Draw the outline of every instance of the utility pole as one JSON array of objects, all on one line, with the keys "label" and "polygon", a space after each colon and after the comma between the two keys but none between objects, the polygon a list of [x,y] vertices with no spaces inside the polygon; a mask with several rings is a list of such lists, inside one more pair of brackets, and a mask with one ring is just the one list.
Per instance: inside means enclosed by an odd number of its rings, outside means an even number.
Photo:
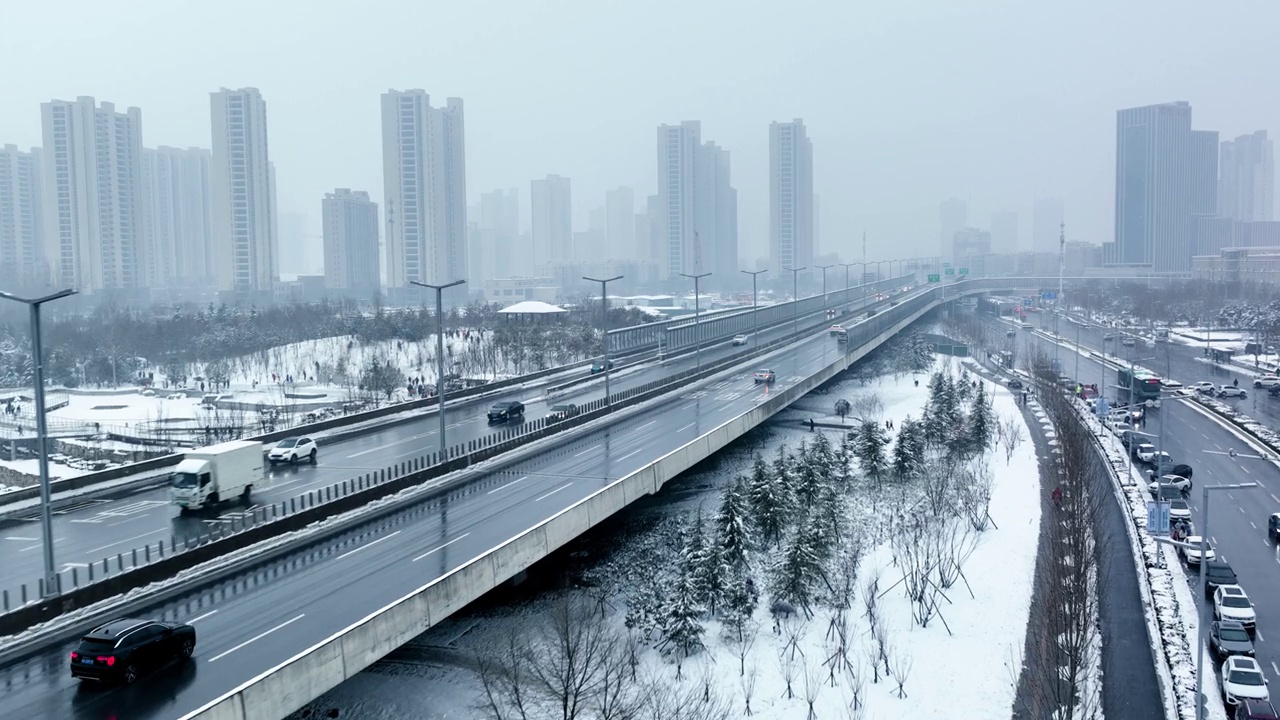
[{"label": "utility pole", "polygon": [[767,273],[768,268],[760,270],[752,271],[741,270],[740,272],[752,276],[753,292],[753,331],[752,338],[754,347],[758,348],[758,312],[757,289],[757,279],[760,274]]},{"label": "utility pole", "polygon": [[798,332],[798,273],[808,268],[806,267],[796,268],[787,267],[781,268],[785,271],[792,272],[793,276],[793,336]]},{"label": "utility pole", "polygon": [[466,280],[457,280],[443,285],[435,285],[414,281],[409,281],[413,285],[434,290],[436,294],[437,344],[437,389],[438,404],[437,411],[439,423],[439,448],[443,452],[446,448],[445,385],[446,387],[442,295],[445,289],[464,284]]},{"label": "utility pole", "polygon": [[839,265],[843,266],[845,270],[846,280],[846,284],[845,291],[846,289],[845,299],[847,303],[849,300],[850,281],[849,268],[860,263],[839,263]]},{"label": "utility pole", "polygon": [[700,279],[711,275],[713,273],[707,272],[706,273],[690,274],[680,273],[681,276],[693,279],[695,286],[695,328],[694,332],[696,345],[695,349],[696,363],[697,370],[700,371],[700,359],[701,331],[699,322],[700,310],[700,298],[699,283]]},{"label": "utility pole", "polygon": [[602,288],[602,314],[604,370],[605,378],[605,401],[606,405],[610,404],[610,385],[611,365],[609,357],[610,345],[608,319],[607,283],[621,279],[625,276],[617,276],[605,279],[600,279],[583,276],[584,280],[600,283]]},{"label": "utility pole", "polygon": [[6,299],[25,304],[29,307],[32,343],[36,425],[42,523],[44,572],[43,597],[48,598],[58,594],[58,579],[55,571],[51,519],[51,490],[48,469],[47,428],[46,418],[40,309],[43,304],[76,294],[75,290],[66,289],[38,298],[23,298],[0,290],[0,298]]},{"label": "utility pole", "polygon": [[818,269],[821,269],[823,274],[822,276],[823,282],[823,306],[825,310],[828,304],[827,301],[827,275],[826,273],[827,269],[834,267],[834,263],[829,265],[819,266],[814,266]]}]

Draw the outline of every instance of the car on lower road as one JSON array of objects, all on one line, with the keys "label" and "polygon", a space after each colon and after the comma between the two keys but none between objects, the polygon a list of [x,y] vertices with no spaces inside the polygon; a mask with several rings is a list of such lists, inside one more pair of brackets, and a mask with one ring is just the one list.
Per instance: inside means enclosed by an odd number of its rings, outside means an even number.
[{"label": "car on lower road", "polygon": [[1235,397],[1246,398],[1247,394],[1244,389],[1233,385],[1223,385],[1218,391],[1218,397]]},{"label": "car on lower road", "polygon": [[1256,612],[1246,592],[1238,585],[1222,585],[1217,588],[1214,595],[1214,618],[1220,620],[1231,620],[1239,622],[1247,629],[1251,631],[1256,627]]},{"label": "car on lower road", "polygon": [[1134,347],[1136,343],[1135,339],[1133,337],[1125,336],[1121,341],[1123,346],[1128,347]]},{"label": "car on lower road", "polygon": [[1269,700],[1267,681],[1256,659],[1245,656],[1230,656],[1223,664],[1221,670],[1223,699],[1228,705],[1235,706],[1246,700]]},{"label": "car on lower road", "polygon": [[1209,381],[1200,381],[1191,385],[1191,389],[1199,393],[1212,395],[1217,393],[1218,386]]},{"label": "car on lower road", "polygon": [[1269,390],[1272,388],[1280,387],[1280,376],[1268,375],[1267,376],[1257,377],[1253,382],[1253,388],[1265,388]]},{"label": "car on lower road", "polygon": [[488,411],[487,418],[490,423],[499,422],[504,422],[515,419],[522,419],[524,414],[524,407],[522,403],[518,401],[502,401],[494,404]]},{"label": "car on lower road", "polygon": [[1236,708],[1235,714],[1231,715],[1231,720],[1280,720],[1280,714],[1269,700],[1260,700],[1244,699]]},{"label": "car on lower road", "polygon": [[732,345],[737,346],[741,346],[746,345],[749,341],[749,335],[745,334],[738,334],[733,338]]},{"label": "car on lower road", "polygon": [[762,369],[756,371],[753,376],[754,382],[758,384],[763,383],[770,384],[776,382],[776,373],[770,369]]},{"label": "car on lower road", "polygon": [[315,465],[318,453],[317,444],[313,439],[305,437],[290,437],[280,440],[268,453],[268,461],[273,465],[283,462],[293,464],[305,459]]},{"label": "car on lower road", "polygon": [[1280,540],[1280,513],[1273,513],[1268,518],[1268,536],[1273,540]]},{"label": "car on lower road", "polygon": [[1180,493],[1185,494],[1189,493],[1192,488],[1192,480],[1174,475],[1165,475],[1158,480],[1149,484],[1149,491],[1154,495],[1159,494],[1159,486],[1163,485],[1175,487]]},{"label": "car on lower road", "polygon": [[70,669],[73,677],[86,680],[132,684],[145,673],[155,670],[175,660],[184,660],[191,657],[196,645],[196,633],[192,626],[180,623],[165,623],[141,619],[119,618],[98,626],[82,637],[74,650],[70,654]]},{"label": "car on lower road", "polygon": [[1180,519],[1191,520],[1191,511],[1188,502],[1180,497],[1169,500],[1170,506],[1169,514],[1171,520],[1175,521]]},{"label": "car on lower road", "polygon": [[[1183,542],[1188,543],[1184,546],[1179,546],[1178,550],[1186,564],[1198,566],[1201,561],[1201,555],[1200,544],[1202,540],[1202,536],[1192,535],[1185,538]],[[1210,561],[1216,559],[1216,554],[1211,544],[1206,543],[1204,553],[1205,557]]]},{"label": "car on lower road", "polygon": [[611,370],[614,368],[614,363],[611,359],[607,361],[597,361],[593,363],[590,372],[594,374],[604,373],[606,369]]},{"label": "car on lower road", "polygon": [[1017,378],[1010,378],[1007,383],[1007,387],[1012,390],[1020,390],[1024,389],[1024,385],[1022,381]]},{"label": "car on lower road", "polygon": [[1138,460],[1145,463],[1150,463],[1154,458],[1157,450],[1153,444],[1144,442],[1137,445],[1133,448],[1133,456]]},{"label": "car on lower road", "polygon": [[1255,650],[1252,640],[1246,629],[1240,623],[1233,621],[1212,621],[1210,629],[1210,646],[1221,660],[1233,655],[1254,656]]},{"label": "car on lower road", "polygon": [[1183,384],[1175,380],[1162,378],[1161,383],[1162,388],[1173,390],[1183,389]]},{"label": "car on lower road", "polygon": [[578,414],[579,408],[573,404],[558,404],[551,407],[546,416],[548,422],[559,422],[574,416]]},{"label": "car on lower road", "polygon": [[1232,568],[1225,560],[1211,560],[1204,566],[1206,595],[1212,596],[1218,587],[1226,585],[1238,585],[1238,579]]}]

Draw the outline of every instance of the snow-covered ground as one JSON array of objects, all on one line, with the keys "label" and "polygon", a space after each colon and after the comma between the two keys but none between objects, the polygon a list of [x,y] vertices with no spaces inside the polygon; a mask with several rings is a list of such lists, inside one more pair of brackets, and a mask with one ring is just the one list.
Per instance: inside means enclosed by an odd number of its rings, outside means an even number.
[{"label": "snow-covered ground", "polygon": [[[995,524],[974,535],[973,551],[962,564],[964,578],[946,590],[938,616],[922,628],[913,618],[911,601],[906,597],[888,533],[867,532],[853,605],[843,613],[847,629],[844,655],[853,667],[835,673],[834,684],[827,664],[837,649],[838,612],[824,603],[814,604],[814,617],[794,616],[773,629],[765,562],[754,574],[761,595],[752,617],[750,643],[739,641],[720,618],[703,618],[705,648],[683,660],[678,675],[673,655],[648,646],[639,652],[638,674],[668,685],[701,689],[705,684],[733,710],[728,717],[743,716],[748,683],[752,717],[775,720],[807,717],[810,696],[818,718],[956,717],[965,718],[1008,718],[1013,703],[1028,620],[1040,522],[1038,467],[1034,445],[1025,441],[1006,453],[1003,447],[985,455],[993,482],[989,511]],[[476,707],[480,682],[465,666],[476,651],[499,645],[512,629],[526,628],[545,618],[550,598],[538,595],[518,605],[457,616],[313,703],[312,713],[338,708],[343,718],[489,718]],[[610,622],[621,627],[632,588],[626,574],[636,570],[636,555],[699,509],[712,514],[720,501],[718,493],[734,475],[748,474],[755,451],[772,460],[779,446],[794,448],[818,436],[789,420],[773,424],[722,453],[713,469],[683,475],[648,508],[639,510],[602,562],[586,571],[602,587],[612,587]],[[807,397],[816,410],[842,397],[856,403],[860,397],[878,397],[875,421],[920,418],[929,393],[927,373],[880,377],[864,386],[854,379],[836,383],[826,394]],[[881,493],[869,493],[849,503],[864,528],[886,528],[915,506],[875,500]],[[864,614],[863,581],[879,574],[880,636],[888,638],[890,675],[870,667],[879,645]],[[1011,394],[995,387],[992,402],[995,418],[1012,418],[1028,434]],[[848,710],[856,694],[864,715]],[[791,675],[792,697],[787,694],[786,675]],[[841,433],[828,431],[836,445]],[[903,677],[902,689],[891,675]],[[950,369],[959,376],[959,362]]]}]

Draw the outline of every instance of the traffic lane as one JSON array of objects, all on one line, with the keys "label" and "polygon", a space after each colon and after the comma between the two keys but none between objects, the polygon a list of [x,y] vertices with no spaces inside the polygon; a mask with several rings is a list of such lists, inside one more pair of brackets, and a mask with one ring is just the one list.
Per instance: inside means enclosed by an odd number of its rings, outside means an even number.
[{"label": "traffic lane", "polygon": [[[581,450],[563,454],[532,483],[511,487],[511,475],[523,469],[509,471],[494,479],[516,492],[484,492],[474,489],[427,504],[436,511],[407,531],[384,539],[370,535],[364,545],[341,551],[330,549],[332,573],[312,570],[313,581],[299,579],[274,585],[290,602],[247,592],[235,596],[230,606],[246,608],[242,613],[230,612],[228,606],[205,605],[201,626],[201,657],[217,656],[267,631],[271,638],[236,663],[237,673],[230,680],[201,666],[188,690],[178,693],[178,706],[166,706],[166,711],[185,712],[318,640],[317,633],[329,633],[343,622],[357,620],[373,606],[370,594],[387,603],[430,579],[403,572],[404,557],[392,557],[410,543],[421,559],[431,558],[437,576],[514,535],[510,529],[527,527],[568,507],[599,489],[587,481],[563,487],[562,479],[590,473],[592,463],[606,463],[599,473],[601,479],[632,472],[687,441],[650,420],[654,410],[610,428],[604,435],[616,436],[621,450],[636,442],[660,444],[655,453],[624,456],[605,453],[585,461]],[[32,708],[77,718],[76,693],[64,667],[68,646],[5,672],[3,683],[16,691],[7,693],[4,704],[19,713]],[[752,392],[730,391],[732,397],[704,396],[675,410],[675,421],[704,416],[717,424],[767,398],[768,387],[757,388],[748,377],[730,383]],[[110,695],[109,710],[130,717],[155,717],[154,711],[136,704],[133,694]],[[800,372],[822,360],[811,356],[805,362],[779,362],[780,371]],[[363,555],[358,573],[337,565],[355,551]],[[325,619],[322,628],[301,620],[289,623],[301,613]],[[254,575],[253,590],[270,579],[267,574]],[[425,548],[420,541],[431,538],[441,543]],[[359,589],[356,597],[347,597],[352,587]],[[390,563],[398,572],[382,572]],[[465,503],[467,496],[481,501]]]}]

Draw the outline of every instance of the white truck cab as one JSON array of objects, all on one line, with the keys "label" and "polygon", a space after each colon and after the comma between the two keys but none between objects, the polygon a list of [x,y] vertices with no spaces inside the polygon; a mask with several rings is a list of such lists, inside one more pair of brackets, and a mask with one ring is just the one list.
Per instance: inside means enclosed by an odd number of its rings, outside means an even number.
[{"label": "white truck cab", "polygon": [[252,490],[263,486],[264,479],[262,443],[254,441],[232,441],[188,452],[172,473],[170,480],[170,493],[172,501],[184,511],[204,508],[235,497],[247,500]]}]

